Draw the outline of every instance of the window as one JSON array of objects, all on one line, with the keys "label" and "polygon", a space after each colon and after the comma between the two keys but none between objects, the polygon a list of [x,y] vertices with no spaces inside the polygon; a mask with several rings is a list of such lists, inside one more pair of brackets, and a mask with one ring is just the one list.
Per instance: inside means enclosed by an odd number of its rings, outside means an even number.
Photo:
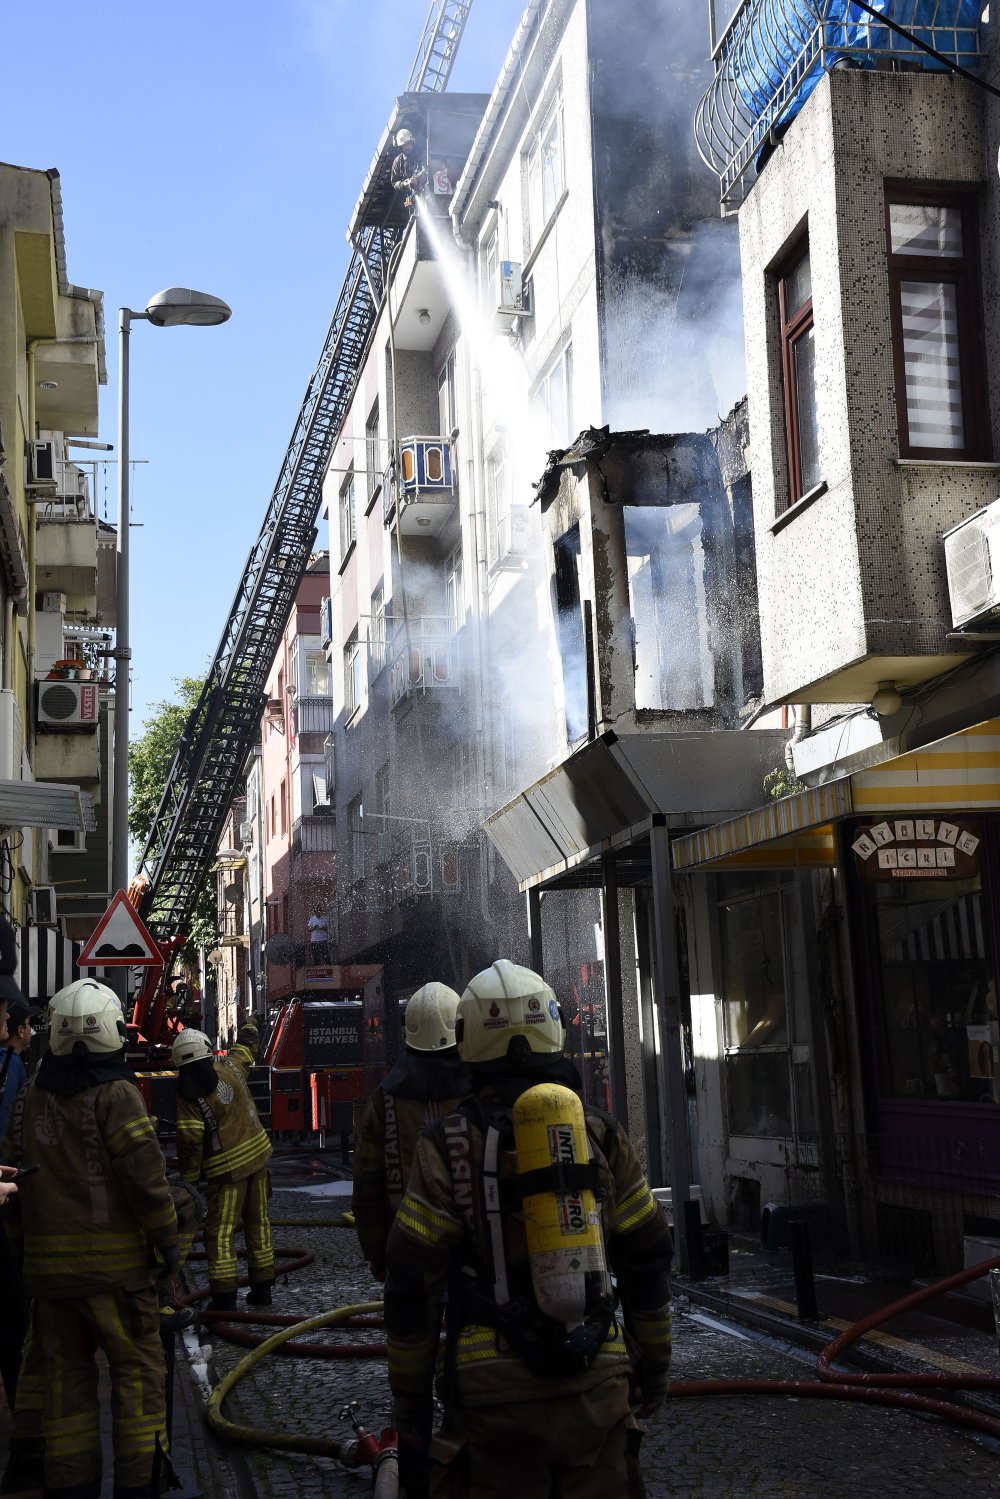
[{"label": "window", "polygon": [[778,281],[786,446],[789,481],[789,504],[794,504],[820,482],[815,350],[809,249],[800,245]]},{"label": "window", "polygon": [[541,415],[545,439],[550,449],[567,447],[573,438],[572,420],[573,414],[572,381],[572,346],[568,344],[560,353],[543,376],[536,390],[536,402]]},{"label": "window", "polygon": [[445,613],[457,629],[464,619],[465,610],[463,576],[463,556],[460,544],[451,553],[445,563]]},{"label": "window", "polygon": [[361,651],[358,630],[355,628],[344,650],[345,688],[345,717],[349,718],[357,711],[361,704]]},{"label": "window", "polygon": [[702,505],[683,501],[673,505],[623,505],[623,513],[629,596],[632,624],[636,708],[664,711],[684,711],[714,707],[716,666],[713,647],[721,637],[706,574],[711,541]]},{"label": "window", "polygon": [[351,860],[351,878],[356,882],[363,879],[365,871],[365,859],[363,817],[363,800],[360,795],[348,804],[348,826],[350,838]]},{"label": "window", "polygon": [[319,649],[306,649],[303,654],[304,658],[304,683],[301,695],[307,697],[320,697],[329,696],[329,681],[328,664],[325,652]]},{"label": "window", "polygon": [[535,245],[558,204],[565,186],[565,173],[563,143],[563,102],[560,90],[527,156],[527,180],[529,249]]},{"label": "window", "polygon": [[287,789],[286,780],[282,779],[280,785],[280,827],[282,835],[287,833]]},{"label": "window", "polygon": [[957,195],[936,195],[933,199],[908,190],[906,197],[891,195],[886,203],[894,366],[901,455],[924,457],[981,457],[987,455],[986,425],[980,399],[985,386],[982,352],[975,202]]},{"label": "window", "polygon": [[499,228],[494,227],[484,246],[482,264],[484,305],[487,316],[495,311],[499,303],[498,281],[499,275]]},{"label": "window", "polygon": [[454,351],[452,352],[445,363],[438,376],[439,435],[448,440],[457,427],[457,417],[455,375],[456,367]]},{"label": "window", "polygon": [[382,865],[390,859],[392,852],[391,834],[392,830],[391,815],[391,785],[389,760],[387,760],[378,769],[374,778],[373,797],[376,816],[376,862]]},{"label": "window", "polygon": [[372,410],[366,425],[366,490],[368,501],[372,500],[381,485],[383,466],[381,458],[379,408],[377,402]]},{"label": "window", "polygon": [[344,560],[356,539],[355,477],[352,469],[340,491],[341,556]]},{"label": "window", "polygon": [[384,597],[384,581],[380,581],[371,597],[369,631],[369,661],[372,677],[376,676],[385,667],[387,651],[387,624]]},{"label": "window", "polygon": [[508,530],[507,523],[510,510],[510,477],[506,445],[501,443],[487,459],[487,506],[488,552],[490,561],[495,561],[507,552]]}]

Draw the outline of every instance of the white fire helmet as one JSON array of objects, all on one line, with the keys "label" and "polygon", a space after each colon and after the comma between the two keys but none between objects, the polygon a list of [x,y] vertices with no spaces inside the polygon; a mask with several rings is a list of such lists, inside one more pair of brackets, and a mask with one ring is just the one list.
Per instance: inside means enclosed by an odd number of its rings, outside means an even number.
[{"label": "white fire helmet", "polygon": [[404,128],[399,130],[395,137],[395,144],[402,150],[414,143],[414,138],[410,130]]},{"label": "white fire helmet", "polygon": [[49,1046],[55,1056],[70,1056],[79,1042],[88,1052],[97,1055],[109,1055],[120,1051],[127,1039],[121,1003],[116,995],[109,987],[90,978],[80,978],[53,995],[49,1008]]},{"label": "white fire helmet", "polygon": [[414,1051],[428,1053],[443,1051],[456,1045],[455,1018],[459,1003],[458,993],[441,982],[431,981],[415,991],[406,1004],[404,1020],[404,1040],[407,1047]]},{"label": "white fire helmet", "polygon": [[201,1031],[191,1028],[185,1028],[175,1039],[171,1048],[171,1063],[177,1069],[189,1063],[214,1057],[214,1050],[208,1037]]},{"label": "white fire helmet", "polygon": [[512,1040],[523,1036],[531,1053],[537,1055],[559,1055],[563,1049],[565,1031],[557,998],[552,988],[534,971],[502,958],[472,979],[462,996],[458,1006],[457,1031],[459,1054],[471,1066],[505,1058]]}]

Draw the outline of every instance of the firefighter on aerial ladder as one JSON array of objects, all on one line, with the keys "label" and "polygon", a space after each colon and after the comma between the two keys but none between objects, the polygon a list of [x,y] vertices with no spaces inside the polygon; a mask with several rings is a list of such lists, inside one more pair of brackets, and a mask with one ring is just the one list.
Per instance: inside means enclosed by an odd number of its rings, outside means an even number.
[{"label": "firefighter on aerial ladder", "polygon": [[[460,1002],[456,1024],[459,1053],[472,1067],[475,1095],[420,1136],[405,1195],[388,1240],[385,1309],[390,1379],[400,1446],[427,1457],[424,1486],[408,1488],[408,1499],[423,1495],[508,1497],[527,1485],[535,1496],[573,1493],[579,1499],[623,1499],[644,1494],[637,1453],[642,1431],[636,1418],[654,1415],[667,1393],[671,1343],[670,1283],[671,1235],[625,1132],[612,1117],[581,1105],[577,1071],[563,1054],[564,1025],[555,993],[536,973],[501,959],[471,981]],[[439,1391],[445,1407],[441,1431],[432,1439],[433,1390],[442,1299],[447,1291],[447,1336]],[[611,1288],[614,1271],[620,1307]]]},{"label": "firefighter on aerial ladder", "polygon": [[415,140],[411,130],[404,128],[396,134],[395,143],[399,150],[391,165],[390,174],[391,185],[394,190],[404,192],[404,207],[413,208],[414,199],[425,191],[428,179],[427,168],[418,158]]}]

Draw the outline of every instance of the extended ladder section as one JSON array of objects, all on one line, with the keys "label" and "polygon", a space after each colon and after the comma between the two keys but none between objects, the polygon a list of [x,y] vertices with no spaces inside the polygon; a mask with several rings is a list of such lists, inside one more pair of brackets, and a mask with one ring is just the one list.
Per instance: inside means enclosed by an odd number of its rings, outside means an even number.
[{"label": "extended ladder section", "polygon": [[[360,233],[315,373],[310,381],[259,536],[252,548],[200,697],[181,738],[138,869],[149,883],[139,906],[150,930],[161,940],[186,932],[213,859],[218,838],[248,755],[259,734],[267,681],[314,544],[323,484],[335,443],[349,407],[386,288],[387,261],[406,230],[368,225]],[[442,92],[445,88],[473,0],[433,0],[407,91]]]}]

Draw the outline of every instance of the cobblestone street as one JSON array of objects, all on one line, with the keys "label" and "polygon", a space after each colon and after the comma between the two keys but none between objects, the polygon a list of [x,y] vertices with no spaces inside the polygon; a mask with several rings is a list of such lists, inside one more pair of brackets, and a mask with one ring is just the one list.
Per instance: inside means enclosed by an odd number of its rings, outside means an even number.
[{"label": "cobblestone street", "polygon": [[[838,1401],[754,1397],[672,1400],[653,1424],[642,1449],[649,1495],[680,1495],[710,1499],[758,1499],[768,1495],[854,1499],[857,1494],[944,1496],[1000,1493],[1000,1447],[930,1418]],[[389,1415],[384,1360],[338,1362],[278,1358],[265,1360],[241,1385],[226,1407],[233,1419],[264,1428],[336,1436],[349,1431],[337,1416],[346,1400],[357,1399],[365,1426],[378,1429]],[[316,1263],[278,1287],[275,1309],[309,1316],[332,1307],[378,1298],[380,1288],[369,1278],[351,1230],[318,1226],[345,1205],[344,1197],[318,1197],[303,1191],[277,1191],[272,1202],[275,1219],[307,1221],[276,1229],[276,1242],[314,1251]],[[676,1307],[674,1369],[677,1380],[725,1378],[810,1379],[815,1356],[709,1316],[680,1295]],[[246,1472],[236,1489],[268,1496],[306,1495],[334,1499],[367,1493],[368,1477],[345,1474],[334,1461],[248,1450],[239,1456]],[[244,1352],[216,1338],[212,1366],[222,1374],[237,1363]],[[222,1479],[200,1474],[207,1494],[222,1499],[228,1488]],[[380,1333],[350,1333],[351,1338],[379,1338]]]}]

